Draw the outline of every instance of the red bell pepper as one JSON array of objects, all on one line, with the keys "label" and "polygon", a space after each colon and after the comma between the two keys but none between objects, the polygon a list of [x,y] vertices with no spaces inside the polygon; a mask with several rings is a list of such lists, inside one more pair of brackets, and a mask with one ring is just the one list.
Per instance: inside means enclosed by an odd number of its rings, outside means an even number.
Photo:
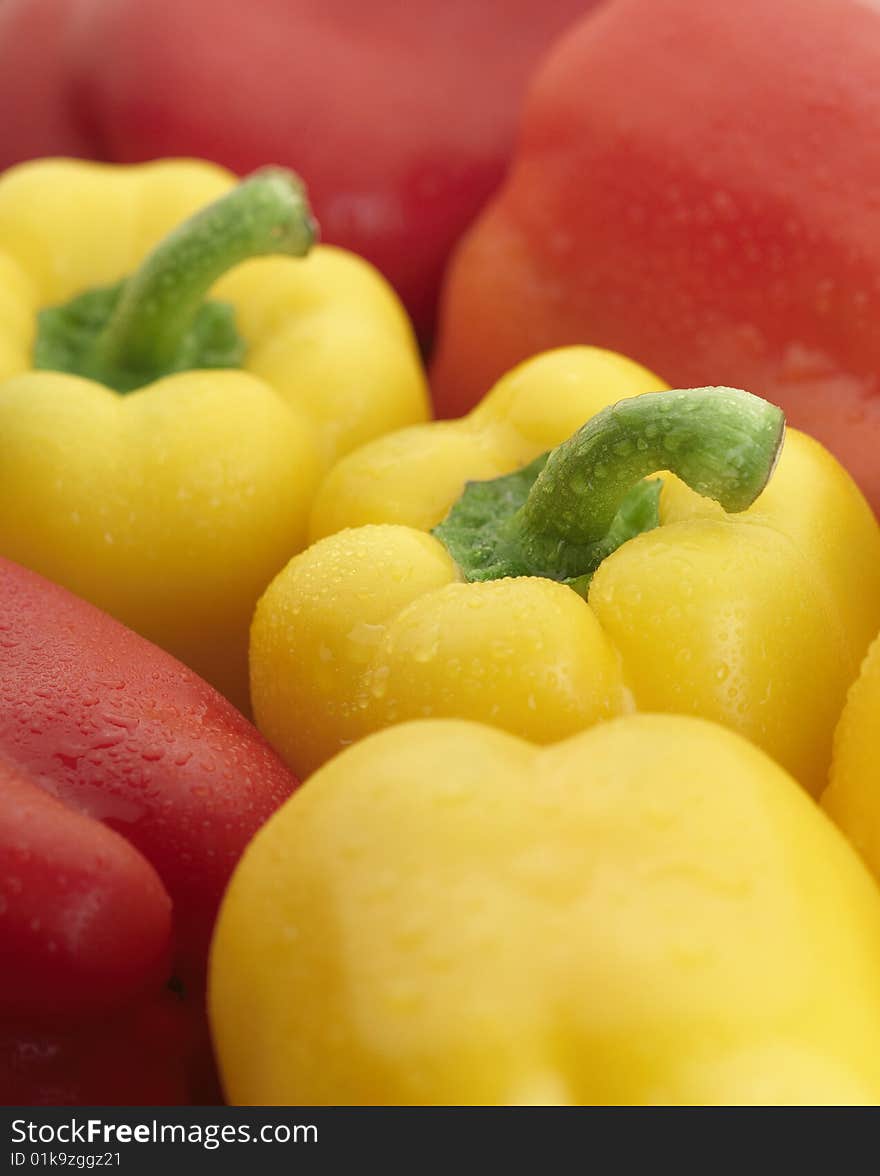
[{"label": "red bell pepper", "polygon": [[541,68],[529,93],[518,151],[508,180],[463,242],[448,276],[433,383],[441,415],[461,415],[505,371],[529,354],[558,345],[587,342],[622,351],[676,386],[734,385],[780,403],[792,424],[818,437],[849,467],[876,509],[880,504],[880,200],[880,7],[855,0],[741,0],[726,5],[698,0],[615,0],[564,36]]},{"label": "red bell pepper", "polygon": [[210,1098],[211,1066],[203,1011],[207,949],[220,897],[245,844],[297,783],[254,728],[220,695],[176,660],[92,606],[31,572],[0,559],[0,949],[0,1103],[168,1103]]},{"label": "red bell pepper", "polygon": [[336,0],[122,0],[4,0],[0,8],[0,107],[16,111],[0,135],[0,166],[39,154],[73,152],[126,163],[174,154],[210,158],[244,174],[265,163],[290,164],[306,180],[324,239],[362,254],[377,265],[396,286],[423,335],[431,323],[438,284],[449,249],[501,178],[512,147],[522,92],[537,59],[554,39],[597,0],[425,0],[421,2]]}]

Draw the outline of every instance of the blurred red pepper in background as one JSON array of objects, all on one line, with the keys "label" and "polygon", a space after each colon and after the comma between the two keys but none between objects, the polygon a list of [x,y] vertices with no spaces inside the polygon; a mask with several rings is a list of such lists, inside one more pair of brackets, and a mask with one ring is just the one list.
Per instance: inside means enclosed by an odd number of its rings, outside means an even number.
[{"label": "blurred red pepper in background", "polygon": [[0,951],[0,1103],[157,1104],[217,1099],[203,1009],[207,949],[219,900],[234,866],[251,837],[297,783],[253,727],[220,695],[175,659],[61,587],[0,559]]},{"label": "blurred red pepper in background", "polygon": [[880,506],[880,56],[880,7],[851,0],[743,0],[727,5],[696,0],[615,0],[563,37],[537,74],[529,93],[520,145],[508,180],[464,240],[449,270],[432,383],[441,415],[458,416],[472,406],[500,376],[527,355],[556,346],[584,342],[623,352],[676,386],[734,385],[781,404],[792,424],[816,436],[847,465],[876,509]]},{"label": "blurred red pepper in background", "polygon": [[344,246],[370,259],[396,286],[424,339],[430,330],[440,279],[449,250],[502,177],[512,147],[525,84],[538,58],[561,32],[599,0],[432,0],[409,4],[396,0],[123,0],[5,0],[0,7],[0,108],[15,112],[0,131],[0,167],[45,154],[75,154],[129,163],[178,154],[205,157],[243,174],[269,162],[293,167],[306,181],[325,241]]}]

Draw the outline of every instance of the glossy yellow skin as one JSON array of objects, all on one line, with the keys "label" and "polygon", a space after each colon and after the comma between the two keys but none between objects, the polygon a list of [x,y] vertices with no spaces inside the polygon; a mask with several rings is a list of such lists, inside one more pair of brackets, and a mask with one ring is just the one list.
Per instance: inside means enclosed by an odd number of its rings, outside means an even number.
[{"label": "glossy yellow skin", "polygon": [[[537,742],[552,742],[611,716],[635,709],[698,715],[736,729],[770,753],[815,794],[825,785],[833,728],[864,652],[880,624],[880,528],[848,474],[816,441],[790,430],[770,484],[746,513],[729,516],[667,474],[661,501],[661,527],[624,544],[597,571],[586,603],[564,586],[537,577],[466,585],[440,543],[422,531],[443,517],[467,479],[490,472],[470,465],[475,436],[503,473],[557,443],[605,404],[645,390],[646,372],[628,388],[632,365],[609,381],[603,354],[577,347],[531,360],[502,381],[480,409],[491,428],[428,425],[378,440],[342,461],[324,483],[314,509],[329,526],[331,490],[339,495],[332,525],[351,528],[323,538],[292,561],[267,589],[256,610],[251,639],[251,690],[258,724],[295,770],[305,775],[353,740],[398,721],[432,715],[485,721]],[[369,496],[369,517],[387,521],[352,527]],[[517,422],[531,421],[531,434],[503,419],[511,405]]]},{"label": "glossy yellow skin", "polygon": [[267,258],[241,264],[222,277],[209,295],[232,303],[248,349],[242,371],[178,374],[123,397],[97,384],[61,375],[30,371],[37,311],[92,287],[111,283],[134,271],[152,246],[185,217],[226,192],[236,179],[219,167],[196,161],[170,161],[127,167],[65,161],[42,161],[12,169],[0,181],[0,553],[63,583],[182,658],[241,705],[247,706],[247,631],[256,598],[274,573],[306,542],[308,512],[320,474],[336,458],[379,433],[425,419],[428,409],[425,382],[409,324],[393,293],[378,273],[354,255],[320,245],[305,259]]},{"label": "glossy yellow skin", "polygon": [[876,877],[880,879],[880,636],[873,643],[865,659],[859,676],[851,687],[835,734],[833,758],[829,784],[822,796],[822,805],[847,836]]},{"label": "glossy yellow skin", "polygon": [[876,1104],[880,1099],[880,892],[846,841],[785,772],[746,741],[713,724],[686,717],[641,715],[618,719],[544,749],[492,728],[452,719],[401,724],[350,747],[312,777],[257,834],[235,872],[222,907],[211,952],[209,1006],[221,1074],[229,1101],[247,1105],[335,1105]]},{"label": "glossy yellow skin", "polygon": [[667,385],[650,371],[623,356],[596,348],[584,346],[557,349],[521,364],[501,379],[468,415],[455,421],[433,421],[388,433],[354,451],[331,467],[315,497],[309,529],[311,542],[349,527],[392,522],[427,530],[440,523],[468,480],[490,479],[516,469],[563,441],[605,406],[623,398],[666,389]]}]

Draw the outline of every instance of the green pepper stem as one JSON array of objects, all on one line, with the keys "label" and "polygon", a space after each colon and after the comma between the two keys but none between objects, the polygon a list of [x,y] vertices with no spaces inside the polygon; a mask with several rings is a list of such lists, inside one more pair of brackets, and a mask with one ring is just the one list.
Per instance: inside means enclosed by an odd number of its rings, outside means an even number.
[{"label": "green pepper stem", "polygon": [[503,545],[518,552],[524,565],[549,578],[562,579],[575,576],[606,536],[625,497],[636,483],[653,472],[671,470],[698,493],[718,501],[727,513],[745,510],[763,490],[776,464],[784,435],[785,419],[781,409],[744,391],[724,386],[647,394],[622,401],[600,412],[565,442],[552,451],[521,507],[503,524]]},{"label": "green pepper stem", "polygon": [[229,268],[251,257],[281,253],[293,256],[306,255],[317,234],[301,182],[294,174],[279,168],[266,168],[256,172],[225,195],[190,218],[164,238],[127,281],[112,316],[95,343],[95,360],[101,368],[150,373],[170,370],[209,287]]}]

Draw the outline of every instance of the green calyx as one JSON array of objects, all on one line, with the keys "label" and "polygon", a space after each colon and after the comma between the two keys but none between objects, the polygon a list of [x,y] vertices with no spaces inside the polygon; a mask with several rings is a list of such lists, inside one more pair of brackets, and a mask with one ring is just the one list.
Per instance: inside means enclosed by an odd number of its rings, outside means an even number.
[{"label": "green calyx", "polygon": [[659,525],[659,480],[643,481],[650,474],[669,469],[699,494],[715,499],[729,514],[745,510],[761,493],[773,471],[783,441],[785,421],[781,409],[746,392],[724,386],[643,394],[604,409],[561,445],[515,473],[487,482],[472,482],[434,533],[445,545],[467,580],[488,580],[512,576],[535,575],[567,583],[584,596],[599,564],[628,539]]},{"label": "green calyx", "polygon": [[304,256],[315,242],[317,231],[301,181],[292,173],[280,168],[264,168],[247,178],[225,195],[190,218],[161,241],[133,275],[112,286],[86,291],[65,304],[40,311],[33,365],[39,369],[62,371],[93,379],[124,393],[175,372],[200,368],[240,367],[246,347],[236,328],[232,306],[204,299],[209,289],[223,273],[246,259],[271,254]]}]

